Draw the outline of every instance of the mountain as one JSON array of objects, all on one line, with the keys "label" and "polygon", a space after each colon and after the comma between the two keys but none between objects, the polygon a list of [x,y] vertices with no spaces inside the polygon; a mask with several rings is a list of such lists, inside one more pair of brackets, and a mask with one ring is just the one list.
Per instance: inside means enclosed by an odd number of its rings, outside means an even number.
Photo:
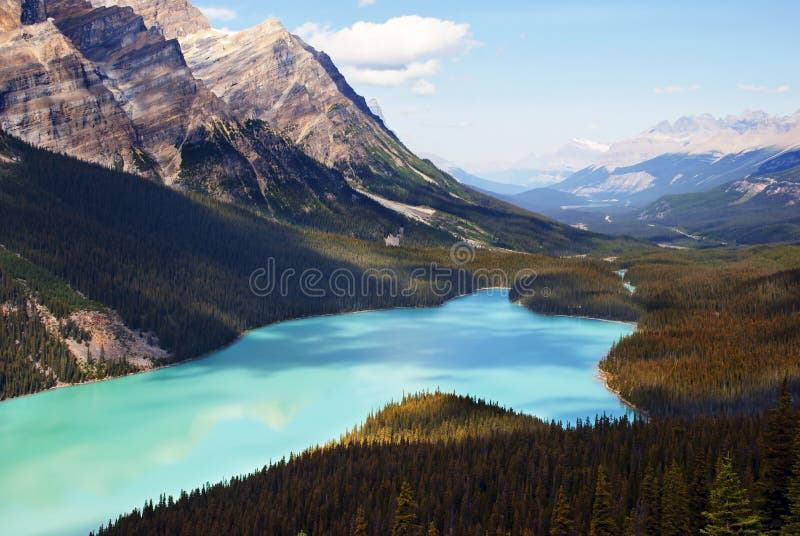
[{"label": "mountain", "polygon": [[199,9],[191,5],[188,0],[126,0],[122,1],[110,0],[89,0],[94,7],[128,6],[132,8],[137,14],[141,16],[148,28],[156,28],[166,39],[170,40],[200,31],[209,30],[211,26],[208,20]]},{"label": "mountain", "polygon": [[0,53],[3,59],[0,69],[0,124],[4,130],[39,146],[58,151],[67,151],[78,157],[95,161],[109,167],[128,165],[132,168],[138,144],[132,120],[125,112],[94,66],[56,26],[53,21],[45,20],[38,23],[22,25],[20,3],[8,1],[10,7],[0,13],[3,31],[0,35]]},{"label": "mountain", "polygon": [[752,175],[723,185],[706,192],[667,196],[651,204],[638,214],[638,220],[647,225],[679,229],[692,236],[743,244],[796,241],[800,238],[800,151],[793,151],[782,155],[761,165],[757,172]]},{"label": "mountain", "polygon": [[522,192],[526,189],[521,186],[488,180],[477,176],[468,172],[452,162],[436,155],[428,154],[423,154],[422,156],[430,161],[440,169],[445,171],[461,183],[469,186],[475,189],[492,194],[506,194],[511,195]]},{"label": "mountain", "polygon": [[213,30],[201,13],[184,0],[47,0],[25,0],[17,7],[3,0],[2,24],[11,28],[0,39],[3,57],[13,59],[0,73],[0,119],[4,131],[41,147],[62,152],[115,169],[139,174],[172,186],[243,204],[288,222],[379,240],[403,227],[410,242],[442,244],[458,240],[527,251],[585,252],[601,238],[584,234],[496,200],[468,188],[407,149],[349,85],[328,56],[289,33],[274,19],[234,34]]},{"label": "mountain", "polygon": [[582,198],[570,193],[561,191],[551,188],[538,188],[511,195],[504,195],[500,198],[519,207],[558,219],[566,207],[574,208],[583,207],[586,203],[586,199]]},{"label": "mountain", "polygon": [[[190,71],[177,41],[164,39],[159,27],[148,28],[143,18],[130,8],[115,5],[95,7],[83,0],[51,0],[44,4],[47,13],[24,15],[31,2],[22,2],[20,10],[6,9],[2,23],[13,28],[0,34],[0,47],[5,61],[0,69],[0,116],[3,130],[43,148],[59,151],[112,168],[140,174],[179,188],[208,194],[227,201],[246,204],[287,221],[378,240],[404,226],[408,241],[446,243],[449,235],[410,221],[351,189],[342,175],[314,161],[260,120],[236,120],[225,102],[208,90]],[[164,10],[163,1],[147,13],[171,17],[161,23],[167,29],[191,27],[182,9]]]},{"label": "mountain", "polygon": [[514,167],[520,169],[538,169],[564,171],[577,171],[591,165],[608,153],[610,146],[606,144],[586,139],[575,138],[555,151],[544,155],[532,154],[517,162]]},{"label": "mountain", "polygon": [[609,149],[608,145],[590,140],[582,139],[573,139],[568,143],[552,153],[541,155],[531,154],[518,161],[510,163],[497,163],[481,168],[478,175],[497,182],[519,185],[526,189],[542,187],[548,187],[561,182],[571,174],[593,164],[605,154]]},{"label": "mountain", "polygon": [[612,144],[607,152],[591,166],[574,174],[558,185],[558,189],[596,201],[610,201],[619,205],[644,206],[664,195],[706,191],[731,181],[745,177],[757,170],[764,162],[787,150],[800,146],[800,112],[787,116],[771,116],[763,112],[746,112],[742,115],[719,118],[708,115],[683,117],[672,123],[665,121],[633,138]]}]

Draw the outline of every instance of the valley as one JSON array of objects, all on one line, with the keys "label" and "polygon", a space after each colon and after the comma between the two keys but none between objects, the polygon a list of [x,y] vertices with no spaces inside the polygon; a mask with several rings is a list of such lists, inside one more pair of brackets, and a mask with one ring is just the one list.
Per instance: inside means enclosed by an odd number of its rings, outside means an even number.
[{"label": "valley", "polygon": [[[16,535],[170,535],[619,536],[800,535],[800,123],[785,43],[794,40],[794,6],[726,6],[577,5],[409,5],[403,8],[383,2],[196,5],[187,0],[0,0],[0,532]],[[772,67],[773,80],[746,83]]]}]

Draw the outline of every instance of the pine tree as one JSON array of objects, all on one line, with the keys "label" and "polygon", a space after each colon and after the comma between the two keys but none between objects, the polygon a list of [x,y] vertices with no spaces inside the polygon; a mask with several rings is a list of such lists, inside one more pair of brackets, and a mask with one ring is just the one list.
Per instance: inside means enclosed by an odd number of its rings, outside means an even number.
[{"label": "pine tree", "polygon": [[564,493],[563,488],[560,488],[557,494],[550,527],[550,536],[571,536],[575,533],[574,526],[574,522],[570,506]]},{"label": "pine tree", "polygon": [[359,507],[356,514],[354,521],[354,536],[367,536],[367,524],[365,514],[363,507]]},{"label": "pine tree", "polygon": [[648,468],[642,481],[639,505],[639,527],[643,530],[645,534],[658,534],[660,527],[660,491],[657,479],[653,472],[652,468]]},{"label": "pine tree", "polygon": [[661,498],[661,536],[681,536],[691,533],[689,518],[689,503],[688,492],[683,473],[677,463],[673,462],[664,474]]},{"label": "pine tree", "polygon": [[691,533],[696,534],[705,526],[706,521],[703,513],[707,508],[709,491],[708,488],[708,469],[704,452],[700,452],[696,455],[692,481],[689,490],[690,522]]},{"label": "pine tree", "polygon": [[793,415],[793,404],[786,380],[784,380],[777,408],[769,410],[767,420],[767,427],[764,437],[764,447],[765,451],[763,475],[761,482],[761,508],[768,532],[772,534],[779,533],[782,523],[783,517],[789,514],[789,501],[787,497],[787,490],[793,462],[792,453],[795,425]]},{"label": "pine tree", "polygon": [[401,490],[397,500],[397,504],[394,516],[395,521],[392,531],[392,536],[410,536],[418,534],[420,528],[417,522],[417,512],[418,506],[413,497],[411,488],[408,482],[404,481],[401,486]]},{"label": "pine tree", "polygon": [[800,430],[798,430],[794,443],[793,454],[793,465],[788,486],[787,495],[789,502],[789,513],[783,517],[783,525],[780,532],[781,536],[792,536],[800,534]]},{"label": "pine tree", "polygon": [[434,523],[432,522],[431,522],[428,527],[427,536],[439,536],[439,532]]},{"label": "pine tree", "polygon": [[590,536],[615,536],[618,532],[612,515],[611,506],[611,496],[610,487],[605,474],[604,468],[601,464],[598,468],[597,480],[590,527]]},{"label": "pine tree", "polygon": [[760,526],[759,519],[752,508],[739,477],[733,469],[731,459],[727,457],[720,462],[710,493],[708,510],[703,513],[707,521],[706,526],[701,530],[701,534],[708,536],[728,536],[737,535],[746,536],[759,534]]}]

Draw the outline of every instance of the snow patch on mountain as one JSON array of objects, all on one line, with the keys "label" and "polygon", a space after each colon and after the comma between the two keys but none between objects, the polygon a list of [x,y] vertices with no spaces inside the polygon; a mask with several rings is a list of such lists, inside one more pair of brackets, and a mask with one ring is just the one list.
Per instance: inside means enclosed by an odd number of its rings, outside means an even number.
[{"label": "snow patch on mountain", "polygon": [[621,194],[628,195],[641,192],[653,187],[656,180],[654,176],[645,171],[611,175],[606,180],[601,183],[579,187],[570,192],[574,194],[583,197],[591,197],[600,194]]}]

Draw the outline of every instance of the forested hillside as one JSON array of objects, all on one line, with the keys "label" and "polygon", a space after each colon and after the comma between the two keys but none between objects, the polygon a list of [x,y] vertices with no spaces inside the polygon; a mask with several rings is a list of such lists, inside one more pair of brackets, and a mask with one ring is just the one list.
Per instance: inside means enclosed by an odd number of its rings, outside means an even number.
[{"label": "forested hillside", "polygon": [[751,248],[702,251],[661,251],[623,258],[628,279],[637,287],[632,299],[643,312],[637,332],[617,344],[600,367],[610,374],[609,384],[628,400],[654,415],[746,412],[758,415],[770,402],[786,377],[794,394],[800,393],[800,246],[760,246]]},{"label": "forested hillside", "polygon": [[477,400],[438,393],[410,397],[374,416],[339,443],[285,460],[252,475],[152,503],[98,532],[102,535],[203,534],[345,535],[428,534],[463,535],[507,534],[516,535],[636,535],[735,534],[790,534],[800,510],[800,464],[800,442],[791,447],[796,415],[787,394],[776,409],[760,416],[710,417],[643,422],[597,420],[566,427],[505,411]]},{"label": "forested hillside", "polygon": [[[107,359],[103,350],[92,358],[88,345],[92,335],[74,322],[70,315],[80,312],[104,310],[102,306],[83,297],[47,271],[0,246],[0,333],[4,335],[0,339],[0,400],[43,390],[61,383],[75,383],[125,374],[140,369],[123,357],[119,359]],[[86,344],[86,349],[81,349],[81,359],[69,348],[68,339],[79,345]]]},{"label": "forested hillside", "polygon": [[613,272],[610,262],[587,259],[566,259],[558,266],[555,262],[551,265],[542,268],[537,274],[536,285],[540,291],[522,296],[512,288],[511,299],[519,302],[532,311],[537,313],[579,316],[621,321],[637,321],[642,310],[633,301],[630,291],[623,286],[619,276]]},{"label": "forested hillside", "polygon": [[[227,344],[246,330],[286,319],[312,315],[401,306],[430,306],[483,286],[506,285],[518,270],[586,263],[580,259],[558,259],[537,255],[479,249],[472,262],[462,266],[454,263],[448,248],[428,248],[424,245],[441,243],[441,235],[421,224],[407,228],[403,248],[386,248],[381,240],[369,241],[276,222],[258,212],[216,201],[205,196],[180,193],[133,175],[120,174],[104,168],[32,148],[5,136],[0,137],[0,150],[7,158],[0,165],[0,242],[17,260],[16,253],[41,272],[38,277],[14,276],[27,280],[55,281],[57,287],[78,290],[92,302],[117,311],[130,329],[153,334],[173,361],[194,357]],[[374,273],[355,293],[312,295],[301,290],[300,274],[308,269],[319,270],[323,285],[335,271],[350,271],[360,283],[367,269]],[[268,268],[271,262],[278,275],[293,270],[286,289],[261,298],[252,291],[249,280],[255,270]],[[378,225],[359,212],[348,215],[330,213],[331,221],[317,220],[317,224],[368,237]],[[497,269],[503,277],[460,277],[456,272],[437,275],[443,290],[433,292],[432,265],[460,269],[471,274],[479,270]],[[415,291],[407,294],[392,291],[392,287],[403,289],[414,281]],[[388,280],[380,274],[381,269],[392,269],[395,278]],[[31,384],[26,393],[53,382]],[[66,305],[53,303],[59,311]]]}]

